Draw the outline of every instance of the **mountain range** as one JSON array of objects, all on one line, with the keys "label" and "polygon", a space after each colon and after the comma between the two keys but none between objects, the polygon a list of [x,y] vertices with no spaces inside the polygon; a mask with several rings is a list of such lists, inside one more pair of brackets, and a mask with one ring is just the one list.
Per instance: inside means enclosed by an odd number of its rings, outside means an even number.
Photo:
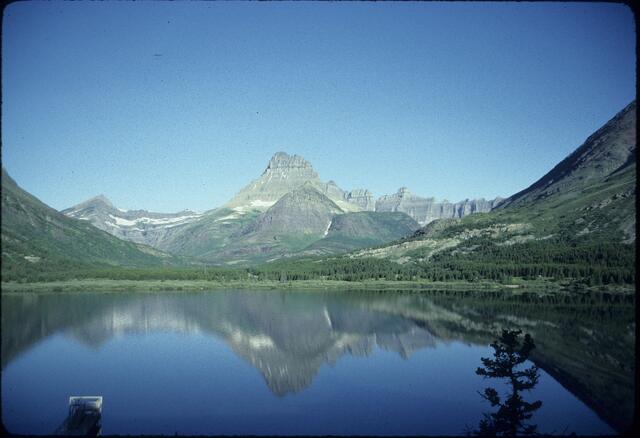
[{"label": "mountain range", "polygon": [[365,249],[349,254],[350,258],[376,258],[412,266],[422,266],[432,270],[440,270],[444,276],[464,274],[464,278],[475,278],[514,266],[510,272],[517,272],[519,266],[526,276],[534,272],[553,272],[555,276],[572,275],[580,276],[590,272],[597,281],[611,281],[624,270],[625,281],[634,282],[635,274],[636,205],[636,102],[634,101],[588,138],[585,143],[532,185],[504,200],[487,215],[469,215],[459,219],[440,220],[428,224],[410,236],[377,248]]},{"label": "mountain range", "polygon": [[512,261],[513,249],[530,249],[529,258],[537,251],[548,255],[548,249],[604,242],[629,245],[635,243],[635,179],[636,105],[634,101],[587,139],[585,143],[530,187],[506,199],[466,200],[454,203],[416,196],[403,187],[396,194],[383,196],[375,200],[367,189],[342,190],[334,181],[323,182],[308,161],[299,156],[278,152],[269,161],[262,175],[248,184],[223,206],[200,213],[187,210],[176,213],[158,213],[141,210],[124,211],[116,207],[102,194],[59,213],[24,191],[2,170],[2,210],[3,274],[5,262],[16,272],[23,267],[42,269],[49,262],[86,265],[137,266],[195,263],[242,266],[301,256],[329,257],[344,253],[343,259],[377,258],[401,264],[444,266],[450,271],[453,263],[472,263],[501,254],[505,261]]},{"label": "mountain range", "polygon": [[249,264],[271,260],[284,256],[340,253],[367,246],[381,244],[406,236],[423,225],[441,218],[458,218],[477,212],[488,212],[502,200],[466,200],[453,204],[446,201],[436,202],[434,198],[423,198],[410,194],[406,188],[400,189],[397,194],[381,197],[376,202],[368,189],[343,190],[333,181],[323,182],[308,161],[301,156],[278,152],[269,161],[262,175],[248,184],[223,206],[199,214],[188,210],[177,213],[157,213],[140,210],[123,211],[114,206],[103,194],[62,211],[66,216],[88,221],[96,227],[119,238],[155,247],[160,250],[217,264]]}]

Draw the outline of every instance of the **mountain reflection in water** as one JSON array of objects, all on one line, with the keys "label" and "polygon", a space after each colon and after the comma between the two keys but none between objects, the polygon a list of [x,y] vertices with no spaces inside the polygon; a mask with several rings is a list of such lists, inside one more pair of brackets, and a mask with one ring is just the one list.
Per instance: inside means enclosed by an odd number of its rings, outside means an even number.
[{"label": "mountain reflection in water", "polygon": [[[211,334],[223,340],[239,356],[259,370],[271,391],[278,396],[300,392],[311,384],[323,364],[333,364],[344,355],[368,356],[378,347],[408,358],[417,350],[457,341],[486,347],[505,326],[530,333],[537,342],[530,359],[554,378],[618,431],[629,426],[633,414],[634,338],[634,298],[600,294],[537,296],[528,294],[463,292],[338,292],[334,293],[266,291],[223,291],[210,293],[108,294],[26,294],[2,296],[2,368],[45,338],[59,332],[98,349],[109,340],[122,334],[164,332]],[[478,364],[469,364],[471,374]]]}]

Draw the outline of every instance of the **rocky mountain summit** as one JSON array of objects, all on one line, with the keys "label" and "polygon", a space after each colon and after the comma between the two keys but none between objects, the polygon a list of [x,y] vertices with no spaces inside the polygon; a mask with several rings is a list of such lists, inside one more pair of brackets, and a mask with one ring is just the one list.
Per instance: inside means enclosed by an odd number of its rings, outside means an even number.
[{"label": "rocky mountain summit", "polygon": [[274,204],[282,196],[306,183],[310,184],[338,205],[344,212],[367,211],[392,212],[404,212],[423,225],[440,218],[460,218],[466,215],[478,212],[488,212],[500,202],[502,198],[491,200],[478,199],[466,200],[455,203],[444,201],[438,202],[433,198],[424,198],[411,194],[406,187],[401,188],[398,192],[392,195],[385,195],[376,200],[368,189],[359,188],[348,192],[340,188],[334,181],[322,182],[310,163],[301,156],[278,152],[270,160],[263,174],[242,189],[225,207],[243,211],[254,209],[262,211]]},{"label": "rocky mountain summit", "polygon": [[265,170],[259,178],[251,182],[237,193],[224,207],[240,210],[265,210],[274,204],[284,195],[308,183],[314,187],[338,205],[343,211],[360,211],[361,207],[347,198],[349,194],[340,188],[333,180],[326,183],[321,180],[309,162],[299,155],[290,155],[284,152],[277,152],[270,160]]},{"label": "rocky mountain summit", "polygon": [[160,248],[162,242],[169,236],[174,233],[176,229],[194,221],[202,215],[186,209],[177,213],[159,213],[142,210],[130,210],[126,211],[115,207],[107,197],[102,194],[62,211],[66,216],[77,219],[89,221],[94,226],[119,238]]},{"label": "rocky mountain summit", "polygon": [[347,194],[347,200],[352,203],[359,205],[363,211],[375,211],[375,201],[372,194],[369,190],[365,189],[355,189]]},{"label": "rocky mountain summit", "polygon": [[413,194],[405,187],[401,187],[398,192],[392,195],[385,195],[379,198],[375,204],[375,211],[384,212],[394,212],[398,211],[403,212],[409,215],[421,225],[425,225],[435,220],[440,219],[462,218],[467,215],[481,212],[483,213],[488,212],[499,204],[503,199],[498,197],[492,200],[485,200],[484,198],[468,200],[468,199],[455,203],[451,203],[446,200],[438,202],[433,197],[425,198],[420,197]]}]

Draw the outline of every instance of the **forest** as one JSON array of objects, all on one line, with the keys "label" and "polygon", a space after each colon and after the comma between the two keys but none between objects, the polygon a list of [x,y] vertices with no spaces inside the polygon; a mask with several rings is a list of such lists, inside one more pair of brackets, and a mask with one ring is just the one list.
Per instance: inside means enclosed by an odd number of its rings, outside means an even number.
[{"label": "forest", "polygon": [[287,282],[301,280],[324,280],[357,281],[374,280],[397,281],[431,281],[435,282],[464,281],[468,282],[491,281],[505,284],[512,283],[514,279],[560,281],[589,286],[635,284],[635,246],[613,243],[592,243],[580,245],[573,242],[533,241],[515,245],[497,245],[489,240],[478,239],[468,241],[466,248],[453,248],[437,253],[427,260],[421,261],[419,249],[411,254],[411,262],[400,264],[388,260],[376,258],[355,258],[348,255],[322,259],[314,258],[283,259],[253,267],[233,268],[227,267],[195,265],[179,267],[173,266],[128,268],[105,265],[96,267],[62,259],[50,259],[45,262],[2,265],[2,281],[37,282],[89,278],[127,280],[204,280],[217,281],[248,280],[257,281],[266,280]]}]

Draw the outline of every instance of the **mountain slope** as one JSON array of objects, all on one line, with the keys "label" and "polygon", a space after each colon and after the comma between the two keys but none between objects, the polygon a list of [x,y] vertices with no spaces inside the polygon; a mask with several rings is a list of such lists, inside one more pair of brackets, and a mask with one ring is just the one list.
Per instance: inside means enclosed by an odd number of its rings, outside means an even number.
[{"label": "mountain slope", "polygon": [[636,138],[636,101],[626,107],[592,135],[577,149],[536,182],[524,190],[515,194],[507,199],[501,204],[500,208],[526,205],[548,197],[566,196],[569,192],[582,190],[592,184],[601,182],[616,172],[622,172],[625,167],[635,166]]},{"label": "mountain slope", "polygon": [[209,259],[234,263],[253,263],[283,256],[285,254],[298,251],[326,235],[334,216],[344,213],[339,206],[309,183],[305,183],[303,186],[286,194],[253,221],[233,235],[230,244],[222,250],[211,254]]},{"label": "mountain slope", "polygon": [[89,221],[92,225],[121,239],[152,246],[158,248],[162,248],[163,242],[175,234],[181,227],[198,219],[201,214],[186,210],[176,213],[157,213],[144,210],[133,210],[125,211],[116,207],[103,195],[99,195],[84,202],[62,211],[61,213],[73,218]]},{"label": "mountain slope", "polygon": [[[325,254],[335,254],[387,242],[409,235],[420,226],[405,213],[388,213],[366,212],[344,213],[337,204],[315,188],[310,182],[286,194],[264,212],[240,212],[230,209],[221,209],[224,213],[218,213],[217,219],[212,218],[205,224],[204,217],[184,228],[181,237],[188,232],[195,233],[184,239],[179,249],[174,242],[166,250],[196,253],[199,258],[218,264],[254,264],[279,258]],[[222,226],[227,227],[225,233],[220,232]],[[200,242],[203,246],[197,247],[195,242]]]},{"label": "mountain slope", "polygon": [[[235,209],[240,208],[265,210],[276,203],[282,196],[307,184],[311,185],[338,205],[343,211],[361,211],[362,200],[356,199],[351,202],[350,194],[342,190],[332,181],[325,183],[321,180],[309,162],[302,157],[297,155],[291,156],[284,152],[277,152],[270,160],[262,175],[257,179],[251,182],[237,193],[224,207]],[[360,190],[353,194],[353,198],[359,198],[365,193]]]},{"label": "mountain slope", "polygon": [[326,234],[334,215],[343,213],[340,207],[310,184],[308,182],[300,188],[288,193],[283,196],[254,222],[247,227],[239,234],[251,234],[271,236],[293,233],[310,234]]},{"label": "mountain slope", "polygon": [[[635,249],[636,135],[635,128],[636,112],[634,101],[593,135],[570,156],[528,189],[509,198],[504,204],[488,213],[465,216],[461,219],[438,220],[430,223],[411,236],[381,247],[361,250],[340,258],[326,259],[338,279],[389,278],[447,280],[470,280],[489,279],[507,281],[512,277],[541,278],[594,285],[635,283]],[[323,268],[318,265],[305,267],[320,272]],[[359,267],[358,275],[353,276],[354,266]]]},{"label": "mountain slope", "polygon": [[215,259],[215,254],[233,241],[236,234],[259,216],[260,212],[256,210],[247,211],[224,208],[219,208],[204,213],[194,221],[177,228],[169,235],[157,244],[160,249],[177,255],[188,256],[205,260]]},{"label": "mountain slope", "polygon": [[357,212],[335,216],[332,221],[325,237],[309,246],[301,255],[311,255],[334,254],[350,251],[361,248],[383,244],[410,235],[419,228],[419,224],[408,215],[400,212]]},{"label": "mountain slope", "polygon": [[87,222],[69,218],[46,205],[36,198],[19,187],[3,168],[2,173],[2,271],[3,279],[19,278],[22,274],[62,268],[96,265],[139,266],[156,266],[171,262],[172,257],[154,249],[118,239],[103,231],[97,229]]}]

